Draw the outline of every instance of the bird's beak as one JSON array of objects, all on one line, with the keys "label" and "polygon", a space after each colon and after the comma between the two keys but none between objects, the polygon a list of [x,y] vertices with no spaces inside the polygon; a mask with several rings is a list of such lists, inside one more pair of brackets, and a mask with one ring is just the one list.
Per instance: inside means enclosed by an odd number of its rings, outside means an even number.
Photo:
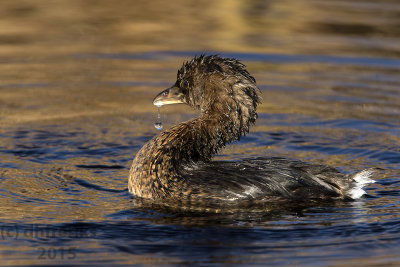
[{"label": "bird's beak", "polygon": [[163,91],[156,96],[153,101],[153,105],[159,106],[159,107],[164,105],[173,104],[185,103],[184,99],[184,95],[178,87],[174,86],[171,87]]}]

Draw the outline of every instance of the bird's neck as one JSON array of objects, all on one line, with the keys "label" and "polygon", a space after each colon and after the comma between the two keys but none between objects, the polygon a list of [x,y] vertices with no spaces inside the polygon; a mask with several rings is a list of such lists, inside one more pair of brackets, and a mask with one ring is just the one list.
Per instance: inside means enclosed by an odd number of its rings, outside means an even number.
[{"label": "bird's neck", "polygon": [[233,116],[227,112],[216,115],[206,112],[199,117],[182,123],[171,128],[154,139],[158,143],[164,144],[155,148],[158,150],[156,154],[160,153],[161,155],[169,157],[176,167],[183,164],[194,163],[201,161],[208,161],[222,148],[227,144],[235,140],[239,139],[243,132],[240,118]]}]

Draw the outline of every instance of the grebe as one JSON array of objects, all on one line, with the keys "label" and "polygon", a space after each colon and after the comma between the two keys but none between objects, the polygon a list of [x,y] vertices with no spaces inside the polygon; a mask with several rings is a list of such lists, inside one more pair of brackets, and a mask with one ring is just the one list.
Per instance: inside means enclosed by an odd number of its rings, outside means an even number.
[{"label": "grebe", "polygon": [[374,181],[369,178],[373,170],[366,170],[354,175],[345,175],[331,167],[306,163],[299,161],[276,157],[266,158],[248,159],[237,162],[211,161],[212,157],[224,146],[249,132],[249,126],[255,123],[257,116],[256,109],[261,100],[260,93],[255,80],[240,61],[232,58],[225,58],[215,55],[201,55],[184,64],[178,72],[175,84],[155,97],[153,104],[157,106],[180,103],[184,103],[201,112],[199,117],[183,122],[164,131],[147,142],[137,153],[130,170],[128,185],[129,191],[135,196],[156,202],[216,207],[223,206],[235,206],[244,203],[269,203],[280,200],[301,201],[318,200],[351,199],[359,198],[364,192],[361,186]]}]

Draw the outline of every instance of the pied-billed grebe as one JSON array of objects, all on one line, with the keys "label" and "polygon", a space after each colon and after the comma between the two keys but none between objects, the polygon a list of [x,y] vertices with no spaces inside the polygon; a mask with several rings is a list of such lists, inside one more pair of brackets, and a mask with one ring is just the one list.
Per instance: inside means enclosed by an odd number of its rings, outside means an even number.
[{"label": "pied-billed grebe", "polygon": [[224,205],[236,205],[244,202],[261,203],[283,199],[301,201],[324,199],[353,199],[363,195],[362,185],[374,181],[369,178],[373,171],[366,170],[354,175],[344,175],[333,168],[321,165],[314,165],[282,158],[261,158],[244,160],[239,162],[211,161],[212,156],[227,144],[248,133],[250,124],[254,124],[257,117],[256,108],[260,101],[260,93],[255,80],[238,60],[230,58],[223,58],[216,55],[207,56],[201,55],[183,64],[177,75],[177,80],[173,86],[162,92],[154,99],[153,104],[159,106],[170,104],[184,103],[200,111],[200,116],[172,127],[153,138],[142,147],[133,161],[128,182],[129,191],[136,196],[155,201],[215,206]]}]

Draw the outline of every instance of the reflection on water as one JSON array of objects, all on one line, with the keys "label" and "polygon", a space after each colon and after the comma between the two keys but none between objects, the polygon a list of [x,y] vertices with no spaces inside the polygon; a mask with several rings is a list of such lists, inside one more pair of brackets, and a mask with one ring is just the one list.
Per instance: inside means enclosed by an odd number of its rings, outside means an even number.
[{"label": "reflection on water", "polygon": [[[152,265],[181,264],[276,265],[358,265],[399,265],[400,233],[400,89],[399,4],[393,1],[231,1],[104,1],[5,1],[0,2],[0,254],[4,265],[30,265],[137,264]],[[204,213],[168,209],[132,198],[127,191],[127,179],[130,162],[143,144],[158,132],[153,126],[157,110],[151,102],[157,93],[173,84],[181,62],[203,52],[216,52],[241,59],[256,78],[263,95],[263,103],[259,108],[259,118],[251,133],[239,142],[224,149],[217,159],[233,160],[245,157],[282,156],[335,166],[348,174],[370,167],[383,168],[375,177],[377,183],[367,186],[367,197],[352,203],[319,203],[306,206],[292,205],[269,211],[237,211],[233,213]],[[165,128],[194,116],[194,112],[184,106],[163,107],[161,118]]]}]

